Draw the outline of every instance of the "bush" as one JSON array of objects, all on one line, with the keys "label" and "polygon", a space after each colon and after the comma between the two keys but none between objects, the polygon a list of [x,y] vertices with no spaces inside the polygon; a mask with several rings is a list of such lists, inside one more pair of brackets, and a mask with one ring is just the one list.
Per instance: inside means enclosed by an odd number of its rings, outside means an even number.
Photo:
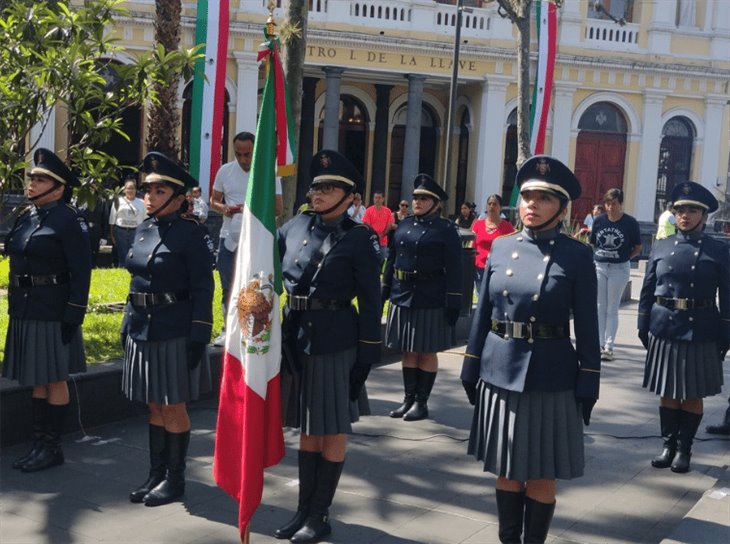
[{"label": "bush", "polygon": [[[83,333],[87,362],[91,364],[121,357],[120,332],[123,315],[121,304],[125,301],[128,293],[130,276],[126,270],[118,268],[108,269],[93,269],[89,296],[88,309],[83,326]],[[7,290],[9,278],[9,259],[3,256],[0,260],[0,338],[4,346],[8,324],[8,311]],[[216,291],[214,295],[213,308],[214,321],[213,336],[220,332],[224,323],[220,305],[221,292],[218,273],[215,273]],[[0,352],[0,362],[4,357],[4,348]]]}]

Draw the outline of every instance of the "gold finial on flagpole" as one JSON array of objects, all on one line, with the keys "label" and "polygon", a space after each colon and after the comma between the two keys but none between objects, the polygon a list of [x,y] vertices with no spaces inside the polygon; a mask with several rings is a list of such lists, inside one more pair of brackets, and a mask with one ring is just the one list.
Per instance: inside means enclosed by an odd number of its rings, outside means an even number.
[{"label": "gold finial on flagpole", "polygon": [[274,11],[276,7],[276,3],[272,0],[268,4],[269,16],[266,22],[266,33],[269,38],[272,38],[276,36],[276,28],[277,26],[274,20]]}]

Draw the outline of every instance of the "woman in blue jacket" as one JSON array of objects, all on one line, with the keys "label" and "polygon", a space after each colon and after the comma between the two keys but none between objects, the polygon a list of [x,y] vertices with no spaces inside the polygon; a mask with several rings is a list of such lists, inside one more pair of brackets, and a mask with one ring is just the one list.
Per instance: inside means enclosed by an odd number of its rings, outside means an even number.
[{"label": "woman in blue jacket", "polygon": [[643,386],[660,396],[660,425],[664,444],[661,453],[651,461],[655,468],[670,468],[674,472],[683,473],[689,471],[692,444],[703,414],[703,398],[720,393],[723,382],[722,361],[730,343],[730,261],[727,245],[703,234],[708,214],[718,209],[718,202],[709,190],[697,183],[689,181],[676,185],[671,195],[677,230],[676,235],[654,242],[640,296],[638,322],[639,336],[647,351]]}]

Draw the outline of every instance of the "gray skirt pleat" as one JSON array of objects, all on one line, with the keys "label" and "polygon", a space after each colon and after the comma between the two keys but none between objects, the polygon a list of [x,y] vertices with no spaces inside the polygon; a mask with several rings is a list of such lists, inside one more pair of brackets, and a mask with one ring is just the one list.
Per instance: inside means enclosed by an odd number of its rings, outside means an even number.
[{"label": "gray skirt pleat", "polygon": [[189,370],[187,360],[186,338],[182,337],[163,341],[138,341],[128,336],[125,349],[122,382],[122,390],[129,400],[146,403],[173,404],[197,400],[201,392],[210,391],[210,366],[207,350],[196,370]]},{"label": "gray skirt pleat", "polygon": [[668,339],[656,337],[650,334],[644,373],[643,387],[661,396],[677,400],[699,399],[720,393],[723,383],[722,362],[719,357],[719,351],[716,342],[694,342]]},{"label": "gray skirt pleat", "polygon": [[352,429],[352,423],[358,421],[359,417],[357,402],[350,401],[349,392],[350,371],[355,362],[356,348],[329,354],[311,356],[303,355],[300,388],[300,425],[302,433],[315,436],[350,433]]},{"label": "gray skirt pleat", "polygon": [[386,344],[388,348],[409,352],[435,353],[450,348],[452,344],[452,337],[451,328],[446,321],[445,308],[411,308],[390,304],[388,312],[386,328]]},{"label": "gray skirt pleat", "polygon": [[573,479],[583,475],[584,465],[583,425],[580,407],[572,390],[557,392],[513,392],[486,383],[480,380],[477,389],[477,398],[467,452],[483,463],[484,471],[512,480],[521,481],[540,479]]},{"label": "gray skirt pleat", "polygon": [[64,345],[61,338],[61,321],[43,321],[19,319],[11,317],[7,332],[2,375],[9,379],[18,381],[20,385],[27,386],[45,385],[50,383],[66,381],[70,374],[86,372],[86,362],[81,326],[68,344]]}]

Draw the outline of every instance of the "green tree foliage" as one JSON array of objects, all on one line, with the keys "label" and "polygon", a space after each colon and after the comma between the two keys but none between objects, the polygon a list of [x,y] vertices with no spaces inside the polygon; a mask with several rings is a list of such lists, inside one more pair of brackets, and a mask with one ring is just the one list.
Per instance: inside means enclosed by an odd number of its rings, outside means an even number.
[{"label": "green tree foliage", "polygon": [[0,88],[0,187],[0,201],[9,190],[21,188],[23,172],[32,159],[27,153],[39,142],[32,140],[31,129],[38,124],[47,125],[51,110],[56,107],[56,116],[64,120],[69,136],[67,150],[56,150],[82,179],[82,185],[77,191],[78,201],[93,204],[92,188],[100,189],[101,180],[118,177],[121,166],[117,160],[99,149],[114,133],[128,139],[122,128],[122,114],[126,108],[160,102],[154,85],[170,80],[173,73],[191,78],[198,48],[170,52],[160,46],[138,55],[133,63],[123,64],[112,61],[124,51],[112,36],[113,20],[129,16],[121,0],[87,0],[83,2],[31,0],[0,1]]}]

